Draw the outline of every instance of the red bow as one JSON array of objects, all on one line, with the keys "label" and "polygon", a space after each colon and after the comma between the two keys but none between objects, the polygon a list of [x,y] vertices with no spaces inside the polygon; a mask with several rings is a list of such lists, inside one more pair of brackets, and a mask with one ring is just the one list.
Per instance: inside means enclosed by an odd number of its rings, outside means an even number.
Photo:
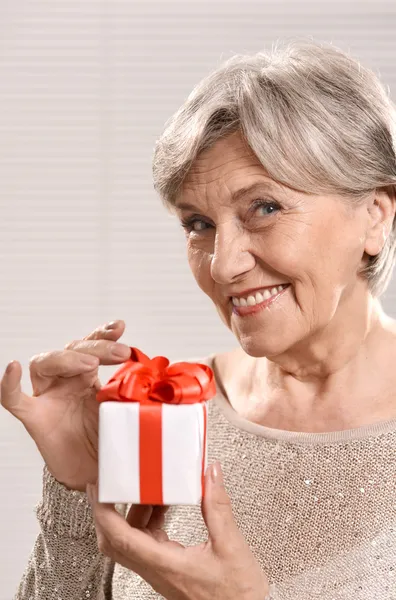
[{"label": "red bow", "polygon": [[158,356],[150,360],[146,355],[137,348],[131,347],[131,356],[114,374],[107,383],[97,393],[98,402],[109,401],[136,402],[148,405],[160,402],[172,404],[191,404],[208,400],[216,394],[216,388],[213,371],[206,365],[197,363],[181,362],[175,363],[169,366],[170,362],[166,357]]}]

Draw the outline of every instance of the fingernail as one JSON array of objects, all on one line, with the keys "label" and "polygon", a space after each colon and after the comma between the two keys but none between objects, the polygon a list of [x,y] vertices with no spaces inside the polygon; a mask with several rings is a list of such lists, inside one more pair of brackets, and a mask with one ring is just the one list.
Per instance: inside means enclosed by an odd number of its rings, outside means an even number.
[{"label": "fingernail", "polygon": [[5,373],[7,374],[7,375],[11,373],[12,370],[14,365],[14,361],[12,361],[7,365]]},{"label": "fingernail", "polygon": [[223,483],[223,476],[221,466],[219,462],[220,461],[215,461],[215,463],[213,463],[211,471],[211,475],[213,483],[222,485]]},{"label": "fingernail", "polygon": [[114,320],[116,321],[112,321],[105,325],[105,330],[110,331],[108,330],[113,330],[117,327],[118,323],[118,320]]}]

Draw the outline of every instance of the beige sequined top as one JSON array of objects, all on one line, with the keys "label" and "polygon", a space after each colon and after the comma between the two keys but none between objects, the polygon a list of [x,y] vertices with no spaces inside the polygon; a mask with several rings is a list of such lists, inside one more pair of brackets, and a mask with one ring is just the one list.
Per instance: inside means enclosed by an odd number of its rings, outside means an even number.
[{"label": "beige sequined top", "polygon": [[[271,429],[243,419],[235,412],[218,385],[218,394],[209,402],[208,461],[220,460],[235,516],[240,528],[271,583],[271,599],[280,600],[396,600],[396,420],[330,433],[302,433]],[[86,600],[90,598],[101,600],[148,600],[161,598],[142,578],[98,553],[90,506],[84,493],[69,490],[57,482],[44,467],[43,496],[35,511],[41,528],[14,600]],[[186,545],[193,545],[206,539],[206,531],[199,507],[174,506],[170,508],[166,523],[168,535]],[[212,365],[213,355],[187,360]],[[121,513],[129,507],[116,505]]]}]

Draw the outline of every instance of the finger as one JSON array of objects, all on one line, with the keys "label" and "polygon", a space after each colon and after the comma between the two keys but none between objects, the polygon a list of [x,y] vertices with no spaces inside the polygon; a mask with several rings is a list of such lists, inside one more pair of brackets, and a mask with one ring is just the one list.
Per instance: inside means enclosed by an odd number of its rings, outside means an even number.
[{"label": "finger", "polygon": [[33,396],[38,396],[42,394],[52,385],[54,378],[70,378],[87,373],[97,380],[97,368],[100,362],[99,358],[92,356],[71,351],[55,351],[39,354],[32,357],[29,363],[30,376],[33,390]]},{"label": "finger", "polygon": [[129,510],[126,519],[129,524],[133,527],[151,529],[157,529],[163,527],[165,523],[165,515],[170,506],[156,505],[138,505],[132,504]]},{"label": "finger", "polygon": [[[116,341],[122,336],[125,330],[125,322],[122,320],[115,320],[99,327],[82,339],[86,340],[101,339],[105,339],[109,340]],[[97,379],[94,384],[97,391],[101,390],[102,385],[99,379]]]},{"label": "finger", "polygon": [[170,506],[154,505],[151,516],[149,521],[146,527],[146,531],[151,535],[159,542],[162,543],[170,540],[167,534],[163,529],[165,525],[165,517],[168,510]]},{"label": "finger", "polygon": [[235,544],[239,544],[243,538],[234,518],[230,499],[224,485],[223,476],[220,463],[217,461],[207,469],[205,476],[205,494],[202,503],[202,514],[209,533],[209,537],[215,550],[219,552],[227,552],[234,550]]},{"label": "finger", "polygon": [[116,320],[98,327],[92,332],[83,338],[84,340],[105,339],[116,341],[122,336],[125,330],[125,322],[122,320]]},{"label": "finger", "polygon": [[153,532],[164,527],[166,514],[170,506],[155,505],[153,508],[151,516],[147,525],[147,529]]},{"label": "finger", "polygon": [[169,541],[169,537],[162,528],[165,523],[165,514],[169,507],[168,506],[136,505],[131,505],[127,515],[126,520],[132,527],[136,527],[142,529],[149,534],[156,540],[161,543]]},{"label": "finger", "polygon": [[59,377],[67,378],[76,376],[82,372],[92,370],[98,367],[100,361],[98,357],[67,350],[61,351],[54,351],[38,354],[31,358],[29,365],[31,377],[37,375],[48,378]]},{"label": "finger", "polygon": [[138,528],[146,528],[150,520],[153,510],[153,505],[142,505],[132,504],[128,512],[126,519],[130,526]]},{"label": "finger", "polygon": [[2,406],[17,418],[22,420],[23,416],[29,408],[29,396],[22,392],[21,385],[22,367],[18,361],[12,361],[8,366],[3,375],[1,382],[1,389],[0,402]]},{"label": "finger", "polygon": [[154,570],[158,568],[165,568],[167,564],[171,564],[174,559],[174,550],[170,547],[166,550],[164,545],[140,529],[130,526],[122,515],[118,513],[113,504],[102,503],[98,503],[97,486],[87,485],[87,495],[92,507],[92,511],[96,526],[105,540],[109,543],[113,552],[123,556],[127,557],[130,562],[143,568],[143,569],[150,568]]},{"label": "finger", "polygon": [[130,347],[124,344],[108,340],[98,339],[96,340],[76,340],[66,345],[65,349],[84,354],[87,354],[98,357],[101,365],[115,365],[124,362],[130,358],[131,354]]}]

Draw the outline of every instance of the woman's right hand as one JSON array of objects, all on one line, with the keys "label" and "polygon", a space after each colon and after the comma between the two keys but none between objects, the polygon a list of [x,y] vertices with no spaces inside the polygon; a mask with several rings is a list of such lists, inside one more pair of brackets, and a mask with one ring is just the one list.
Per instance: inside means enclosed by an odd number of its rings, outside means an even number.
[{"label": "woman's right hand", "polygon": [[[96,399],[96,393],[102,387],[98,378],[98,365],[116,365],[124,362],[130,358],[130,347],[117,341],[123,333],[125,328],[124,320],[114,321],[113,328],[100,327],[81,340],[74,341],[66,345],[64,350],[47,352],[36,355],[30,360],[30,375],[34,396],[29,396],[21,390],[22,367],[19,362],[13,361],[9,372],[4,374],[1,383],[1,405],[22,422],[28,432],[35,442],[51,474],[61,483],[73,490],[86,491],[86,483],[95,483],[98,476],[98,437],[99,403]],[[113,354],[114,350],[118,350],[121,354]]]}]

